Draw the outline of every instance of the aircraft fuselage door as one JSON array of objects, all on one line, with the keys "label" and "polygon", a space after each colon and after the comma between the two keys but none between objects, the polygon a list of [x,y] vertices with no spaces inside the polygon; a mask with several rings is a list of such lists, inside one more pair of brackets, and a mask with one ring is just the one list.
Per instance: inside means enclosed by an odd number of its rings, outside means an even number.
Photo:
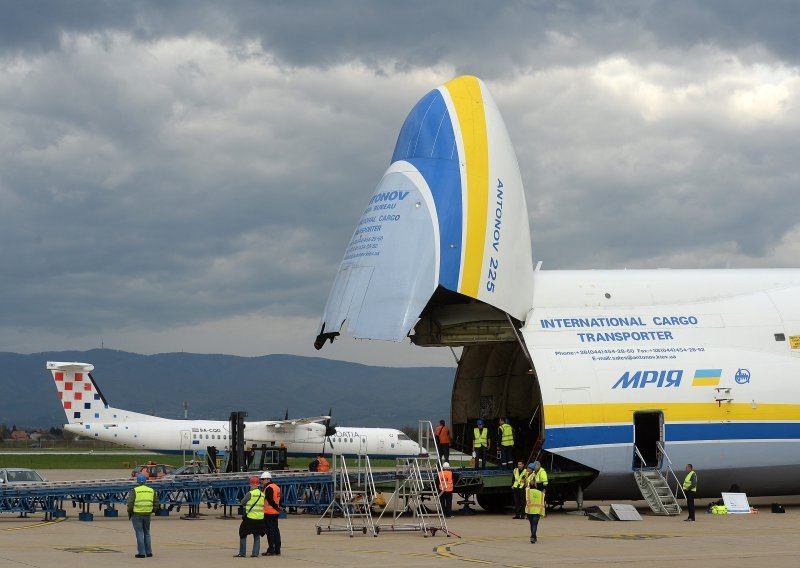
[{"label": "aircraft fuselage door", "polygon": [[633,433],[632,468],[637,470],[641,467],[650,468],[661,468],[663,455],[659,445],[663,447],[664,439],[664,423],[663,412],[659,410],[639,411],[633,413]]},{"label": "aircraft fuselage door", "polygon": [[362,435],[361,437],[360,435],[359,448],[359,453],[362,454],[368,454],[367,437]]},{"label": "aircraft fuselage door", "polygon": [[188,430],[180,430],[180,446],[181,450],[191,450],[191,432]]}]

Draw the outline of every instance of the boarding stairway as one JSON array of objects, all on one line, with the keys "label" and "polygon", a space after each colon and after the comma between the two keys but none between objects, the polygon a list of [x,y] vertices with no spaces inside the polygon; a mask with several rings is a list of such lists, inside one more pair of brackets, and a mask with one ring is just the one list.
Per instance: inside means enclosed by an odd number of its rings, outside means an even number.
[{"label": "boarding stairway", "polygon": [[[351,538],[356,532],[369,533],[377,537],[377,530],[372,518],[371,506],[377,494],[370,462],[368,454],[361,454],[357,455],[355,470],[351,473],[348,468],[346,461],[341,455],[334,454],[332,466],[333,478],[333,498],[316,524],[316,531],[318,535],[323,531],[330,532],[343,531],[348,532]],[[344,520],[344,524],[335,522],[334,518],[340,518]]]},{"label": "boarding stairway", "polygon": [[[634,476],[641,493],[653,512],[658,515],[674,516],[681,514],[681,508],[678,502],[678,495],[681,494],[685,498],[682,487],[672,468],[672,463],[662,444],[657,442],[659,452],[666,462],[662,459],[659,463],[648,466],[638,448],[634,445],[635,452],[639,459],[639,467],[634,470]],[[670,485],[674,483],[674,488]]]},{"label": "boarding stairway", "polygon": [[[398,531],[418,531],[425,537],[434,536],[439,530],[450,537],[439,496],[438,482],[442,469],[432,423],[420,420],[419,425],[418,439],[423,452],[420,456],[397,458],[395,488],[392,496],[377,521],[377,531],[385,530]],[[392,511],[391,518],[382,523],[383,518],[387,511]]]}]

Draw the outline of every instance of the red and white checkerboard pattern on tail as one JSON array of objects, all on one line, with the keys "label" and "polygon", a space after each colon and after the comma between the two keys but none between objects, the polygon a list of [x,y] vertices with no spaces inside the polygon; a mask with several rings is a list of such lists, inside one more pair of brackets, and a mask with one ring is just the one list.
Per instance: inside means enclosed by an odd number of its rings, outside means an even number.
[{"label": "red and white checkerboard pattern on tail", "polygon": [[68,422],[72,424],[76,423],[91,422],[104,419],[109,408],[106,402],[91,378],[90,373],[94,368],[92,364],[80,363],[48,362],[47,367],[51,372]]}]

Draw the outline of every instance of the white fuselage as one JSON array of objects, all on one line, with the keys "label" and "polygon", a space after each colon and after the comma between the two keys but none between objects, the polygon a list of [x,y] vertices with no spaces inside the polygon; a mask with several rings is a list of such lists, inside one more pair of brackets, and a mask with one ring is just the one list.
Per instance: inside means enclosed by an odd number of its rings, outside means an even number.
[{"label": "white fuselage", "polygon": [[[80,424],[66,424],[64,429],[82,436],[115,443],[129,447],[145,449],[166,453],[204,451],[209,446],[214,446],[219,450],[226,450],[230,442],[229,421],[189,420],[175,420],[154,418],[144,421],[136,421],[137,414],[120,412],[120,420],[105,422],[87,422]],[[329,437],[324,448],[325,454],[353,455],[363,453],[378,457],[418,456],[420,452],[420,446],[399,430],[384,428],[369,428],[337,427],[334,435]],[[289,456],[315,456],[323,450],[325,428],[323,424],[315,423],[281,427],[269,426],[270,422],[245,422],[245,445],[286,446]]]},{"label": "white fuselage", "polygon": [[681,480],[684,465],[691,462],[700,473],[701,494],[717,493],[735,483],[750,494],[800,494],[800,392],[795,381],[800,372],[800,270],[645,270],[637,271],[535,271],[533,307],[521,332],[533,360],[542,395],[545,427],[545,449],[601,472],[587,493],[611,498],[637,495],[632,475],[635,412],[663,412],[663,444]]}]

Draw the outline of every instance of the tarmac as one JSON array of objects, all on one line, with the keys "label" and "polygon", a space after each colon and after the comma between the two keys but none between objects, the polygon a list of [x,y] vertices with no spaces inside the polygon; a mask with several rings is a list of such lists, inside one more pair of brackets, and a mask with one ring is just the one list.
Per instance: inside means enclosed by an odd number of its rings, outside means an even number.
[{"label": "tarmac", "polygon": [[[157,560],[159,565],[171,567],[268,563],[273,566],[398,567],[421,566],[454,567],[474,565],[515,568],[526,567],[644,565],[650,568],[686,565],[709,567],[797,566],[800,555],[800,497],[753,498],[750,503],[759,509],[759,515],[705,515],[706,500],[698,501],[697,522],[683,522],[684,517],[661,517],[650,514],[643,502],[632,502],[642,515],[643,521],[617,522],[594,521],[573,511],[552,511],[539,524],[538,544],[530,544],[528,521],[511,519],[511,514],[493,515],[481,512],[447,519],[450,538],[440,532],[424,538],[420,532],[391,532],[384,529],[378,536],[358,534],[350,538],[346,532],[316,534],[317,515],[291,515],[280,521],[283,545],[281,557],[233,558],[238,550],[238,520],[220,519],[221,511],[207,510],[200,520],[182,520],[175,512],[169,517],[152,519],[153,559],[135,559],[135,537],[126,517],[106,518],[96,512],[94,522],[78,522],[76,509],[68,509],[68,519],[45,524],[42,514],[23,519],[9,514],[0,515],[0,567],[95,567],[138,565]],[[52,480],[112,478],[125,477],[126,471],[44,470],[44,475]],[[779,502],[786,506],[786,514],[770,514],[770,503]],[[267,542],[262,538],[262,552]]]}]

